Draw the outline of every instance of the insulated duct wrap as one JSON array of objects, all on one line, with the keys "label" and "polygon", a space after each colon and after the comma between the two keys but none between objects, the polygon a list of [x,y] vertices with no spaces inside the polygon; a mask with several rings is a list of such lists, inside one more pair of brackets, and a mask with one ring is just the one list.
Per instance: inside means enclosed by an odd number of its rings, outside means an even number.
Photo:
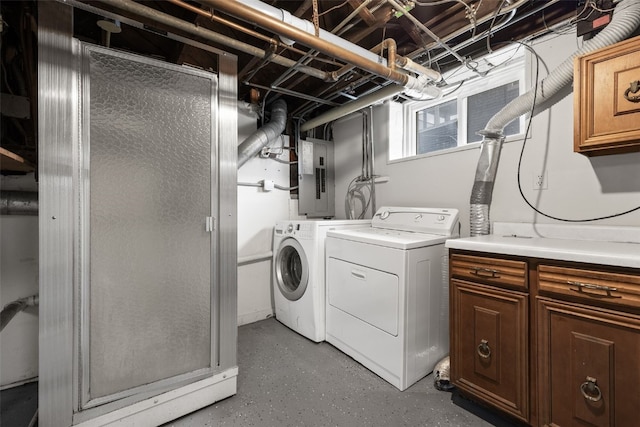
[{"label": "insulated duct wrap", "polygon": [[287,115],[287,107],[284,100],[278,99],[273,104],[271,110],[271,118],[270,122],[257,130],[243,141],[238,147],[238,160],[237,167],[240,168],[250,159],[260,152],[262,148],[266,146],[271,142],[276,140],[285,130]]},{"label": "insulated duct wrap", "polygon": [[482,145],[474,182],[470,199],[470,228],[471,236],[490,234],[489,207],[491,203],[493,189],[500,153],[501,146],[504,140],[503,129],[515,119],[528,112],[532,112],[533,108],[548,100],[573,80],[573,64],[576,57],[621,41],[629,37],[640,24],[640,2],[636,0],[622,0],[615,8],[611,23],[592,39],[584,42],[583,46],[568,58],[537,85],[537,90],[533,89],[513,100],[491,118],[485,128],[481,133],[485,135]]}]

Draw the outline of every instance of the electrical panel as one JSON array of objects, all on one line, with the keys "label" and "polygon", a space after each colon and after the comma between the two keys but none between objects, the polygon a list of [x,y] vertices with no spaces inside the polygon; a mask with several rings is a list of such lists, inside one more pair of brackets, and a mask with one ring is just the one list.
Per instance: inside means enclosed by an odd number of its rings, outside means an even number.
[{"label": "electrical panel", "polygon": [[332,142],[311,138],[300,140],[298,148],[298,180],[299,214],[315,218],[329,218],[335,216],[335,198],[334,151]]}]

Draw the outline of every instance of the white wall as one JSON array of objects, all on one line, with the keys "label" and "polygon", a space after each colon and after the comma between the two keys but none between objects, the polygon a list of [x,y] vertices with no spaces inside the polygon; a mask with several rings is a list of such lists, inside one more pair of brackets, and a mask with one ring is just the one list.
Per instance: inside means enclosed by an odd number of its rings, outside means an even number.
[{"label": "white wall", "polygon": [[[289,219],[289,192],[280,190],[265,192],[261,188],[238,186],[238,258],[267,253],[272,250],[272,238],[273,228],[277,220]],[[273,314],[271,284],[271,259],[264,260],[238,266],[238,325],[259,321]],[[272,160],[255,157],[238,170],[238,182],[257,182],[264,179],[269,179],[282,186],[289,187],[289,166]],[[257,129],[257,115],[243,106],[239,109],[238,122],[238,144],[242,141]],[[280,157],[289,159],[286,153]]]},{"label": "white wall", "polygon": [[[524,194],[538,209],[553,216],[571,219],[581,219],[611,215],[640,206],[640,153],[588,157],[573,152],[573,94],[568,87],[551,108],[535,115],[532,123],[531,138],[527,140],[520,174]],[[376,175],[390,175],[390,182],[376,186],[378,205],[446,207],[460,209],[463,236],[469,234],[469,198],[474,179],[479,147],[445,154],[388,164],[387,159],[387,143],[401,137],[393,124],[401,109],[397,103],[386,103],[375,108],[374,132],[376,141]],[[562,223],[535,213],[521,198],[517,185],[517,167],[522,141],[515,141],[504,144],[497,174],[491,209],[491,222],[500,221],[538,223]],[[336,207],[342,206],[347,183],[360,172],[361,115],[354,114],[334,123],[334,133],[337,167]],[[553,36],[535,42],[533,46],[551,71],[575,50],[577,43],[575,35]],[[589,224],[640,226],[640,211],[629,214]],[[544,190],[533,190],[533,175],[543,171],[547,172],[548,188]],[[340,217],[344,217],[343,209],[336,209]],[[541,63],[541,77],[547,75]]]},{"label": "white wall", "polygon": [[[19,298],[27,297],[38,293],[38,216],[6,215],[0,217],[0,308]],[[35,378],[38,374],[38,307],[33,307],[18,313],[0,334],[0,388],[18,384]],[[1,185],[3,190],[35,191],[36,185],[33,174],[23,176],[12,176],[2,177]]]}]

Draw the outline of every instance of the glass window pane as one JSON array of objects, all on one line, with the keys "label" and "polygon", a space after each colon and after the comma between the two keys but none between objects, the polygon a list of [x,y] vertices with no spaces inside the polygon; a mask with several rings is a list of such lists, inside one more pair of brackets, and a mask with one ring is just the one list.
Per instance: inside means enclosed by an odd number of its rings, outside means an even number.
[{"label": "glass window pane", "polygon": [[427,108],[416,112],[416,154],[422,154],[454,147],[457,147],[458,135],[458,129],[457,100],[456,99]]},{"label": "glass window pane", "polygon": [[[483,130],[490,119],[507,104],[512,100],[519,96],[519,83],[517,80],[507,84],[467,97],[467,113],[468,117],[467,124],[467,143],[480,142],[483,136],[477,135],[478,131]],[[510,135],[521,134],[519,120],[514,120],[504,130],[505,136]]]}]

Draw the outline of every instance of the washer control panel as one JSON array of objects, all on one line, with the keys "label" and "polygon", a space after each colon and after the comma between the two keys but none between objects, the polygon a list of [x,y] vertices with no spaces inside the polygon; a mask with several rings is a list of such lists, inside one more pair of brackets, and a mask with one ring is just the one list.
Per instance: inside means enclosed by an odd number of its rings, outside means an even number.
[{"label": "washer control panel", "polygon": [[293,222],[289,223],[283,223],[277,224],[274,231],[276,236],[293,236],[307,239],[312,237],[313,232],[313,228],[312,224],[303,222]]}]

